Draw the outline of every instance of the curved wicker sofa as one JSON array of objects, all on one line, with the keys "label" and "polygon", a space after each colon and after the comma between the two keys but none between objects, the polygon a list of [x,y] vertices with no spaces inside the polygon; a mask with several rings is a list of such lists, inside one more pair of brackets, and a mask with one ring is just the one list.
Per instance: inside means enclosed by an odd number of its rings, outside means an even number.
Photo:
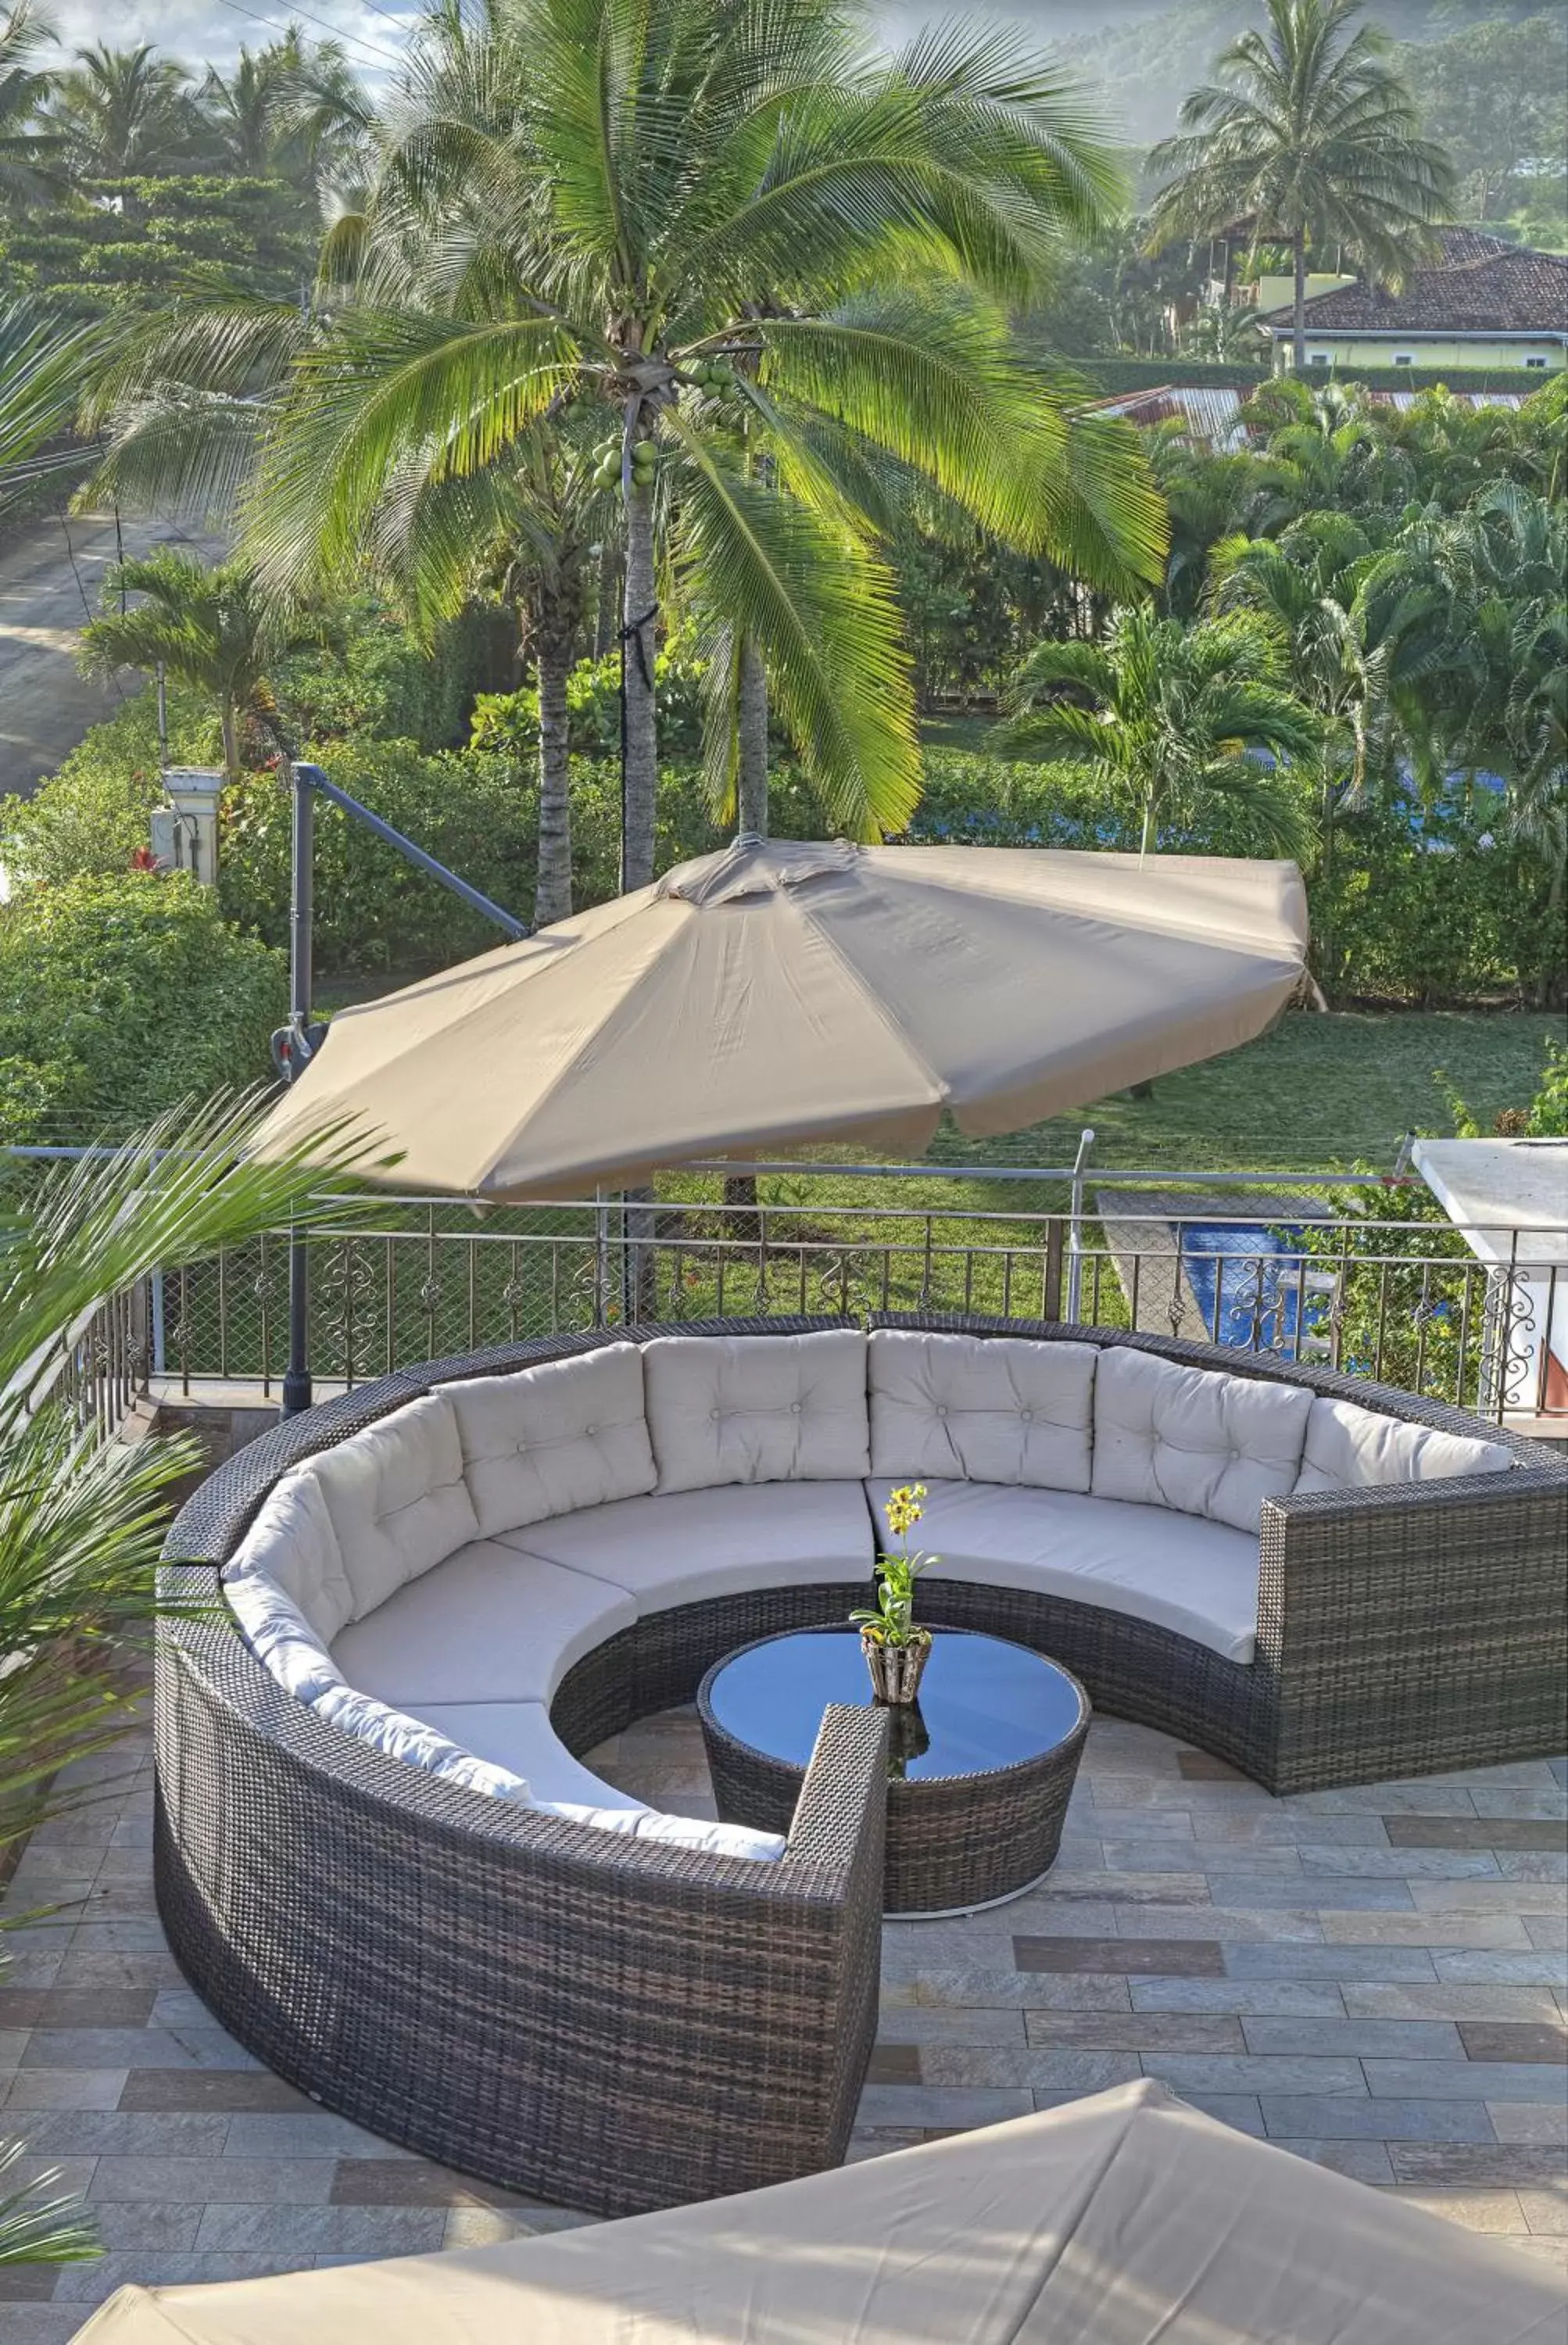
[{"label": "curved wicker sofa", "polygon": [[[551,1339],[390,1376],[284,1425],[220,1468],[181,1511],[167,1543],[158,1639],[157,1887],[171,1945],[209,2005],[272,2068],[382,2136],[498,2183],[602,2212],[626,2212],[761,2186],[841,2157],[876,2025],[885,1722],[871,1710],[830,1711],[786,1844],[667,1823],[587,1775],[580,1755],[637,1718],[689,1700],[710,1662],[749,1638],[841,1615],[866,1593],[876,1500],[889,1479],[918,1475],[932,1491],[925,1534],[945,1563],[921,1583],[926,1619],[1009,1634],[1064,1660],[1104,1709],[1175,1731],[1283,1792],[1552,1752],[1564,1741],[1563,1529],[1568,1473],[1550,1451],[1408,1396],[1259,1357],[1099,1330],[886,1316],[866,1342],[837,1321],[730,1322]],[[214,1593],[225,1567],[240,1579],[305,1480],[371,1508],[372,1582],[343,1592],[328,1668],[339,1724],[311,1704],[311,1653],[262,1661]],[[390,1672],[433,1654],[499,1568],[546,1591],[584,1577],[565,1625],[475,1660],[535,1671],[530,1748],[546,1780],[523,1782],[504,1752],[398,1715]],[[463,1426],[461,1478],[396,1488],[384,1481],[390,1418],[448,1387],[433,1414]],[[602,1428],[582,1413],[629,1343],[647,1386],[651,1455],[621,1447],[604,1483]],[[1174,1603],[1159,1579],[1166,1556],[1197,1558],[1199,1596]],[[1253,1521],[1258,1521],[1255,1625],[1236,1606]],[[718,1531],[712,1595],[697,1595],[704,1507]],[[673,1558],[647,1568],[661,1519],[682,1525]],[[1120,1522],[1142,1560],[1123,1573],[1105,1527]],[[583,1546],[619,1523],[622,1563]],[[751,1552],[728,1551],[733,1525],[750,1526]]]}]

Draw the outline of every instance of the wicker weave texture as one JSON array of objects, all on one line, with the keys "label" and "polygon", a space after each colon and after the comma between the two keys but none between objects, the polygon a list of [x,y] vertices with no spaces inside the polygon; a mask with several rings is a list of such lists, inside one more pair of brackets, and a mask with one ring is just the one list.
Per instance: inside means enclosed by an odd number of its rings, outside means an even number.
[{"label": "wicker weave texture", "polygon": [[[193,1983],[236,2035],[280,2074],[386,2137],[506,2186],[611,2214],[758,2187],[841,2157],[874,2027],[884,1844],[883,1724],[872,1710],[831,1712],[799,1796],[788,1856],[769,1867],[610,1836],[462,1791],[373,1752],[293,1701],[254,1660],[216,1601],[215,1576],[280,1475],[443,1380],[513,1369],[592,1348],[606,1336],[590,1332],[410,1369],[328,1403],[239,1453],[183,1508],[167,1540],[163,1591],[188,1609],[158,1623],[157,1883],[169,1939]],[[1172,1731],[1283,1792],[1532,1756],[1563,1744],[1566,1468],[1544,1447],[1496,1435],[1521,1457],[1508,1477],[1272,1502],[1263,1510],[1258,1660],[1245,1668],[1130,1615],[1021,1591],[926,1581],[921,1609],[933,1625],[981,1629],[1034,1647],[1074,1671],[1099,1708]],[[843,1614],[866,1593],[858,1581],[719,1599],[654,1614],[581,1660],[555,1697],[554,1722],[579,1753],[643,1714],[693,1699],[706,1669],[740,1642]],[[1414,1421],[1477,1431],[1473,1419],[1305,1368],[1280,1367],[1293,1381],[1379,1404]],[[1077,1341],[1090,1331],[955,1318],[882,1323]],[[1270,1373],[1235,1353],[1139,1337],[1139,1346],[1229,1373]],[[608,1335],[804,1333],[830,1320],[722,1322]]]}]

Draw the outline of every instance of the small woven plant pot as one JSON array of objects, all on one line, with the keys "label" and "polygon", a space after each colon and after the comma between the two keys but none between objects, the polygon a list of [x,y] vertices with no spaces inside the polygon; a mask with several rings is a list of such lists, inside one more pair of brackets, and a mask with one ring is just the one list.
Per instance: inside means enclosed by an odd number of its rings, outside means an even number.
[{"label": "small woven plant pot", "polygon": [[877,1703],[888,1706],[907,1706],[917,1701],[919,1686],[932,1642],[929,1629],[917,1631],[913,1641],[901,1645],[889,1645],[862,1629],[861,1643]]}]

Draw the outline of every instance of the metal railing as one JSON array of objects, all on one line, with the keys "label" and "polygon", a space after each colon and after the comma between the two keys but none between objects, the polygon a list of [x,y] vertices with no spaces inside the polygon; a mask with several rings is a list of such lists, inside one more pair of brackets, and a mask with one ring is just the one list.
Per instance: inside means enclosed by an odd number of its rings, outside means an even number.
[{"label": "metal railing", "polygon": [[[1305,1201],[1314,1185],[1355,1189],[1346,1175],[1193,1175],[1207,1191],[1285,1189],[1277,1207],[1158,1209],[1116,1192],[1178,1176],[1095,1172],[1093,1204],[1065,1170],[995,1177],[1069,1191],[1064,1208],[898,1201],[901,1181],[981,1177],[954,1168],[792,1167],[771,1168],[760,1202],[724,1202],[717,1182],[687,1174],[649,1205],[606,1200],[505,1209],[410,1197],[385,1201],[311,1239],[311,1365],[319,1387],[353,1384],[419,1360],[638,1318],[645,1320],[929,1310],[1129,1327],[1321,1364],[1490,1415],[1568,1417],[1568,1231],[1468,1230],[1394,1212],[1403,1192],[1390,1189],[1386,1213],[1329,1213]],[[145,1313],[154,1371],[188,1392],[209,1378],[253,1382],[270,1395],[281,1378],[287,1345],[287,1237],[280,1233],[155,1284]]]},{"label": "metal railing", "polygon": [[93,1439],[109,1438],[119,1430],[136,1403],[148,1396],[153,1357],[149,1324],[150,1282],[109,1296],[82,1315],[57,1343],[39,1353],[22,1368],[10,1388],[26,1416],[50,1404],[66,1406],[83,1434]]}]

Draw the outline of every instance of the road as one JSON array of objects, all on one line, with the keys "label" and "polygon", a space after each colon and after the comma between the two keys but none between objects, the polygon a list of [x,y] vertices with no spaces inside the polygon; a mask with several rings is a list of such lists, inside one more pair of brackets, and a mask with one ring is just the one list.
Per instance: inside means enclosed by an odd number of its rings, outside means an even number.
[{"label": "road", "polygon": [[[112,712],[121,696],[113,682],[84,679],[76,667],[79,629],[98,608],[105,572],[117,555],[113,516],[86,515],[38,523],[0,546],[0,794],[31,795],[40,777],[53,771],[91,725]],[[121,529],[126,554],[142,554],[168,543],[187,544],[210,560],[222,553],[221,540],[185,533],[171,522],[126,519]],[[120,692],[132,689],[136,679],[129,674],[120,680]]]}]

